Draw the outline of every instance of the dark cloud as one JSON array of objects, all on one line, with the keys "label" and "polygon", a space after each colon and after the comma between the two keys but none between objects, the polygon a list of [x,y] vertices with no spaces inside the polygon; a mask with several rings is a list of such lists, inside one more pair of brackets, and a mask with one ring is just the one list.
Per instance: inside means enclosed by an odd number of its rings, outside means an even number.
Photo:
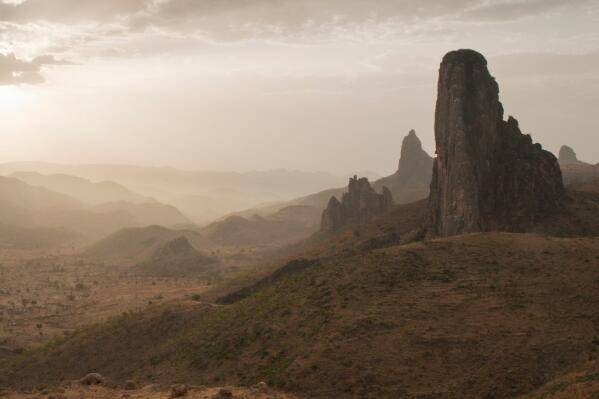
[{"label": "dark cloud", "polygon": [[20,60],[13,54],[4,55],[0,54],[0,86],[5,85],[34,84],[44,83],[44,78],[41,73],[41,70],[44,65],[53,65],[68,64],[67,62],[56,60],[52,55],[45,55],[37,57],[30,61]]}]

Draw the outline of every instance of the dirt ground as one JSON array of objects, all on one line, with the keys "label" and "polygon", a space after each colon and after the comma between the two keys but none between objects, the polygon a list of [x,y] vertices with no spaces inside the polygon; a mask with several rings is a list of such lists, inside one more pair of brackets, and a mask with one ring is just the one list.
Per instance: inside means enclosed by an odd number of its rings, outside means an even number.
[{"label": "dirt ground", "polygon": [[[170,387],[162,387],[153,385],[131,390],[113,389],[101,386],[95,386],[87,387],[74,384],[68,387],[44,390],[28,393],[0,392],[0,397],[8,399],[37,399],[41,398],[48,399],[95,399],[99,398],[108,399],[118,398],[145,399],[164,399],[173,397]],[[246,399],[299,399],[294,396],[277,392],[265,386],[256,386],[251,388],[213,387],[214,388],[202,387],[189,387],[187,393],[181,397],[191,399],[233,398]],[[231,392],[232,396],[228,396],[227,392]]]},{"label": "dirt ground", "polygon": [[190,298],[206,290],[209,286],[206,280],[190,278],[159,278],[132,276],[127,274],[123,268],[116,265],[91,262],[78,257],[49,255],[41,257],[26,251],[0,251],[0,351],[13,351],[36,346],[90,324],[100,322],[128,311],[136,311],[151,306],[159,305],[174,299]]}]

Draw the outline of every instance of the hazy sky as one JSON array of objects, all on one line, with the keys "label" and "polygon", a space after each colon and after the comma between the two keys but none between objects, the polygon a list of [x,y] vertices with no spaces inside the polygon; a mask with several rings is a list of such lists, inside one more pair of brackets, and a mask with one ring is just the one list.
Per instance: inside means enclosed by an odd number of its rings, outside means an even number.
[{"label": "hazy sky", "polygon": [[0,0],[0,161],[33,160],[76,163],[130,163],[173,166],[194,169],[243,170],[281,168],[330,171],[339,174],[365,169],[387,174],[395,169],[402,137],[414,127],[429,152],[433,153],[433,119],[438,65],[445,52],[459,48],[474,48],[488,57],[491,71],[498,79],[504,108],[518,119],[522,128],[554,153],[562,143],[571,144],[582,159],[599,163],[599,0],[130,0]]}]

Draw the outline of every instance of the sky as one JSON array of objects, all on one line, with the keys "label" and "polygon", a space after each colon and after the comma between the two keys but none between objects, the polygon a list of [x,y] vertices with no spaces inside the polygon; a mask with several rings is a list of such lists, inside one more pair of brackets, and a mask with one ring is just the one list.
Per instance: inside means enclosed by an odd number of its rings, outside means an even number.
[{"label": "sky", "polygon": [[599,0],[115,0],[0,0],[0,162],[39,161],[66,163],[112,163],[178,167],[186,169],[246,171],[282,168],[343,174],[366,170],[386,175],[396,170],[402,137],[415,128],[427,152],[434,153],[433,118],[439,62],[446,52],[460,48],[473,48],[486,56],[492,74],[497,78],[506,114],[516,116],[522,129],[555,154],[563,143],[572,146],[583,160],[595,163],[599,160]]}]

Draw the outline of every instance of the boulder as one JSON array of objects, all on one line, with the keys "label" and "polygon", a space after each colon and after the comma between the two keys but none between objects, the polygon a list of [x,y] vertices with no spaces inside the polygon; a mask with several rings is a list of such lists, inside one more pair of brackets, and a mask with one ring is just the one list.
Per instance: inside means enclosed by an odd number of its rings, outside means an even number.
[{"label": "boulder", "polygon": [[186,385],[182,384],[175,384],[177,385],[172,385],[170,389],[170,397],[173,398],[177,398],[186,396],[188,392],[188,388]]},{"label": "boulder", "polygon": [[84,386],[97,385],[104,384],[105,380],[101,374],[97,373],[90,373],[86,375],[86,376],[79,380],[79,384]]},{"label": "boulder", "polygon": [[218,392],[214,397],[216,399],[231,398],[233,397],[233,393],[231,389],[225,388],[221,388]]}]

